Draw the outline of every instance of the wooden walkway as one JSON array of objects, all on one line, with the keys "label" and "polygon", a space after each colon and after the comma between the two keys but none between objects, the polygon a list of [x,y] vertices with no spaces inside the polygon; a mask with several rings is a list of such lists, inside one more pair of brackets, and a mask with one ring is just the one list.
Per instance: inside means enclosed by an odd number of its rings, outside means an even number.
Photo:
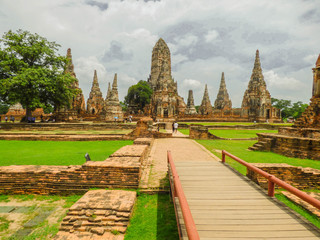
[{"label": "wooden walkway", "polygon": [[243,176],[236,173],[228,167],[224,165],[201,146],[194,141],[189,139],[157,139],[153,145],[151,153],[151,157],[153,160],[153,168],[157,171],[164,174],[154,175],[150,178],[163,178],[167,169],[166,163],[167,159],[166,154],[167,150],[170,150],[189,205],[201,240],[218,239],[226,240],[247,239],[275,239],[279,240],[294,239],[300,239],[307,240],[320,238],[318,229],[300,219],[296,214],[272,198],[269,197],[253,183]]},{"label": "wooden walkway", "polygon": [[306,240],[313,239],[320,239],[319,232],[303,221],[285,207],[280,205],[244,177],[236,173],[221,163],[216,161],[208,162],[177,161],[175,164],[189,205],[199,234],[201,239],[205,240],[210,239],[282,239],[302,239]]}]

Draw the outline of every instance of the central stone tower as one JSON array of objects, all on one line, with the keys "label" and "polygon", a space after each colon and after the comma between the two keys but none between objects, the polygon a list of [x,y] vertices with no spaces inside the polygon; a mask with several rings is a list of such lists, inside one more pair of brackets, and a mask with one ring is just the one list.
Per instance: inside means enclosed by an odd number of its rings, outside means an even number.
[{"label": "central stone tower", "polygon": [[186,106],[184,102],[183,98],[178,95],[177,84],[172,77],[171,72],[171,62],[170,51],[167,45],[164,40],[160,38],[154,47],[152,53],[151,73],[149,77],[148,82],[153,90],[150,106],[150,112],[153,118],[173,118],[177,117],[180,113],[184,113]]}]

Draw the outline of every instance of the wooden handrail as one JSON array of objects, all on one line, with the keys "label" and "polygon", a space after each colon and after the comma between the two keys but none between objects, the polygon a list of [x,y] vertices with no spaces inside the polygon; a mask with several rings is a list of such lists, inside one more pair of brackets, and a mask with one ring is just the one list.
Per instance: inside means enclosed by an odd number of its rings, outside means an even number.
[{"label": "wooden handrail", "polygon": [[[168,151],[167,154],[168,164],[171,170],[171,171],[173,178],[173,182],[174,190],[172,194],[173,198],[178,197],[185,225],[189,240],[200,240],[200,238],[195,225],[190,209],[188,204],[178,175],[173,161],[172,156],[170,151]],[[170,181],[172,180],[169,177]]]},{"label": "wooden handrail", "polygon": [[225,155],[226,155],[235,160],[249,169],[268,179],[268,195],[272,197],[274,196],[274,195],[275,189],[274,191],[275,184],[285,189],[293,194],[303,200],[317,208],[320,209],[320,201],[303,192],[287,183],[272,175],[262,170],[243,160],[239,158],[224,150],[222,152],[222,162],[225,163]]}]

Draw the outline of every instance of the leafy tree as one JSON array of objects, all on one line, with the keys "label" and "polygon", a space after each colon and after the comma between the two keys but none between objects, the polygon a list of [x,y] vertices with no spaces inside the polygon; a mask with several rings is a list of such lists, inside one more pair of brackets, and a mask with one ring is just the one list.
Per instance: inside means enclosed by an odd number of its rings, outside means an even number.
[{"label": "leafy tree", "polygon": [[146,81],[141,80],[136,84],[131,86],[128,90],[127,96],[125,98],[125,103],[128,107],[128,105],[133,105],[137,106],[137,109],[142,111],[145,106],[150,103],[152,92],[152,90],[149,85]]},{"label": "leafy tree", "polygon": [[281,111],[281,115],[284,120],[290,116],[294,117],[295,119],[299,118],[308,106],[308,104],[305,104],[300,101],[293,103],[292,104],[290,100],[277,99],[273,98],[271,100],[273,106],[279,108]]},{"label": "leafy tree", "polygon": [[72,84],[75,80],[70,74],[64,74],[64,68],[68,60],[67,58],[56,54],[59,45],[54,42],[50,42],[45,38],[20,29],[16,32],[10,31],[6,32],[0,40],[0,100],[8,104],[12,104],[20,102],[26,110],[26,116],[31,117],[32,111],[39,107],[45,108],[51,106],[59,107],[64,105],[68,105],[69,101],[76,92],[76,90],[71,88]]},{"label": "leafy tree", "polygon": [[10,105],[0,102],[0,114],[6,114],[8,112],[9,106]]}]

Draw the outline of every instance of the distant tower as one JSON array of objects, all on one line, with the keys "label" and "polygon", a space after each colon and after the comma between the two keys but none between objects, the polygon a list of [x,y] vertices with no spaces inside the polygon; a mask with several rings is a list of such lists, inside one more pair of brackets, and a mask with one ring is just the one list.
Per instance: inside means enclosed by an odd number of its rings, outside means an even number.
[{"label": "distant tower", "polygon": [[230,99],[229,100],[229,95],[227,91],[224,74],[224,72],[222,72],[221,81],[219,91],[217,95],[217,99],[216,99],[214,104],[214,108],[220,110],[231,110],[232,108],[232,103]]},{"label": "distant tower", "polygon": [[316,98],[320,97],[320,53],[316,62],[316,67],[312,69],[313,71],[313,91],[312,96],[314,97],[318,97]]},{"label": "distant tower", "polygon": [[266,86],[262,72],[259,55],[259,50],[257,50],[255,60],[254,67],[252,73],[251,78],[248,84],[248,87],[244,94],[241,109],[242,107],[242,116],[248,116],[248,121],[265,121],[271,118],[271,96]]},{"label": "distant tower", "polygon": [[208,115],[212,114],[213,110],[212,111],[212,106],[210,101],[207,87],[207,83],[205,86],[205,89],[203,97],[202,102],[199,108],[199,113],[203,115]]},{"label": "distant tower", "polygon": [[148,81],[152,89],[156,88],[156,84],[158,79],[164,63],[166,64],[165,69],[163,74],[170,78],[171,78],[171,62],[170,51],[167,45],[164,40],[160,38],[154,47],[152,52],[151,73]]},{"label": "distant tower", "polygon": [[150,105],[150,112],[153,118],[173,118],[177,117],[180,113],[184,113],[186,106],[182,97],[179,96],[177,90],[177,84],[172,77],[171,72],[171,66],[170,51],[167,45],[164,40],[160,38],[153,48],[152,54],[151,73],[149,77],[148,82],[153,90]]},{"label": "distant tower", "polygon": [[185,112],[185,114],[197,114],[196,108],[195,108],[194,104],[193,91],[191,90],[189,90],[187,105]]},{"label": "distant tower", "polygon": [[77,113],[77,114],[81,114],[85,112],[85,103],[84,96],[80,87],[79,86],[79,82],[74,71],[74,66],[72,60],[71,50],[72,49],[68,48],[67,53],[68,64],[67,64],[65,72],[68,73],[76,79],[72,87],[75,89],[77,89],[79,93],[75,96],[73,97],[71,105],[71,109]]},{"label": "distant tower", "polygon": [[103,109],[105,104],[104,100],[102,96],[102,93],[100,89],[98,81],[97,72],[98,71],[94,70],[94,74],[92,86],[91,91],[89,95],[89,97],[87,101],[87,112],[90,114],[97,114],[95,115],[101,114],[103,113]]},{"label": "distant tower", "polygon": [[320,54],[317,60],[315,68],[311,69],[313,70],[313,89],[311,101],[309,105],[305,111],[303,112],[301,117],[295,122],[294,127],[303,128],[315,128],[320,129]]},{"label": "distant tower", "polygon": [[109,121],[122,121],[123,119],[123,115],[122,108],[120,104],[118,94],[117,77],[117,73],[115,73],[113,82],[112,87],[111,91],[110,89],[110,83],[109,83],[107,96],[106,99],[105,109],[106,115],[106,120]]}]

